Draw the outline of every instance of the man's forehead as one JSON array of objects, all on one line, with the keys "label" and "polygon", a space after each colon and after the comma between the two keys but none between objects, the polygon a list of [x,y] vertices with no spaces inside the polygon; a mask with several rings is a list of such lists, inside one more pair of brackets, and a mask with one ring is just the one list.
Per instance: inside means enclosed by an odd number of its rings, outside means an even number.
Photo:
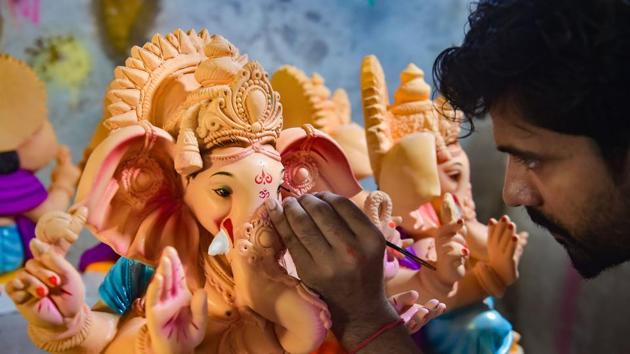
[{"label": "man's forehead", "polygon": [[495,109],[490,111],[490,115],[492,122],[495,139],[531,139],[541,134],[544,129],[536,127],[525,120],[517,113],[512,110],[502,109]]}]

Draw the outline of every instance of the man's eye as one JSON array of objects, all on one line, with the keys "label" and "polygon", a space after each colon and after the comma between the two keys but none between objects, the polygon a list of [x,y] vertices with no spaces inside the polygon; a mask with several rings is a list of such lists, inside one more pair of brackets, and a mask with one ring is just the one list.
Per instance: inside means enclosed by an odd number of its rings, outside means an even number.
[{"label": "man's eye", "polygon": [[528,170],[531,170],[536,168],[540,165],[540,161],[539,159],[529,158],[522,157],[514,155],[511,155],[511,158],[516,162],[521,165],[525,166]]},{"label": "man's eye", "polygon": [[229,197],[232,193],[231,189],[230,189],[226,187],[222,187],[212,190],[219,196],[223,198],[225,198]]}]

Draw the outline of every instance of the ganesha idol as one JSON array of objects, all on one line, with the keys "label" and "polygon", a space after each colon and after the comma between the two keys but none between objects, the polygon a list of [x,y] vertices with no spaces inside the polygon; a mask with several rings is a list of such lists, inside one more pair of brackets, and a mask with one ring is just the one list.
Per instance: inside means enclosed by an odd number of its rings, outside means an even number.
[{"label": "ganesha idol", "polygon": [[[409,250],[418,256],[436,262],[438,270],[432,275],[444,286],[432,295],[447,304],[448,312],[428,324],[422,331],[422,344],[427,351],[435,353],[499,353],[518,352],[517,337],[511,330],[511,325],[493,308],[492,296],[499,297],[518,278],[518,264],[527,240],[527,234],[517,234],[515,226],[506,215],[499,220],[491,219],[486,226],[477,221],[470,185],[469,161],[458,140],[461,113],[455,111],[440,98],[435,103],[430,99],[431,89],[425,81],[423,71],[411,63],[401,74],[401,83],[394,95],[394,102],[390,105],[389,94],[381,65],[375,56],[367,56],[363,62],[361,72],[362,95],[368,148],[371,164],[378,187],[392,197],[394,214],[403,218],[400,230],[404,237],[415,241]],[[428,288],[421,276],[425,271],[407,262],[396,277],[388,283],[390,292]],[[453,257],[457,252],[463,258],[444,261],[440,239],[447,225],[453,225],[449,232],[457,232],[451,239],[460,245],[447,254]]]},{"label": "ganesha idol", "polygon": [[[280,263],[285,251],[271,224],[262,203],[269,198],[278,199],[284,170],[276,145],[282,126],[282,107],[262,67],[242,54],[224,38],[209,33],[177,30],[164,36],[157,35],[142,47],[134,47],[124,66],[117,68],[104,102],[109,113],[92,141],[72,213],[47,214],[47,226],[30,245],[36,257],[10,284],[8,292],[29,324],[29,335],[37,347],[50,352],[105,353],[309,353],[320,346],[330,325],[330,315],[324,302],[296,278],[289,275]],[[59,233],[78,230],[85,224],[97,238],[122,256],[110,270],[99,290],[102,300],[90,309],[84,302],[84,287],[76,271],[63,257],[67,248],[56,245]]]},{"label": "ganesha idol", "polygon": [[[27,245],[35,236],[35,223],[47,212],[55,210],[65,210],[74,194],[80,170],[72,163],[69,150],[65,146],[58,144],[55,132],[49,120],[46,104],[47,98],[45,85],[27,64],[8,55],[0,54],[0,285],[10,278],[14,271],[22,266],[24,262],[33,257]],[[57,160],[51,174],[51,185],[47,188],[34,173],[44,168],[53,160]],[[77,235],[72,235],[72,240],[76,239]]]},{"label": "ganesha idol", "polygon": [[[351,106],[346,91],[342,89],[336,89],[333,94],[325,85],[324,78],[315,72],[310,78],[301,70],[293,66],[285,65],[277,70],[272,76],[271,82],[275,90],[279,92],[283,107],[283,129],[298,127],[308,124],[332,137],[341,148],[349,163],[355,177],[360,180],[372,175],[365,137],[363,128],[351,120]],[[347,176],[338,176],[337,178],[347,180]]]}]

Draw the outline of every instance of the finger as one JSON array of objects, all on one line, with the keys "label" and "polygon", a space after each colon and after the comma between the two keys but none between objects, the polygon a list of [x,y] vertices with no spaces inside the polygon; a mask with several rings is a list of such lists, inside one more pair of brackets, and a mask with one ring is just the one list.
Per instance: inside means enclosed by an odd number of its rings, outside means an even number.
[{"label": "finger", "polygon": [[495,236],[493,240],[493,245],[497,246],[495,247],[500,247],[501,239],[501,237],[506,229],[509,222],[508,220],[509,220],[506,215],[503,215],[497,224],[495,230]]},{"label": "finger", "polygon": [[172,284],[173,286],[172,273],[172,263],[167,255],[163,254],[160,263],[158,271],[159,271],[163,278],[163,287],[161,299],[163,301],[167,300],[173,293]]},{"label": "finger", "polygon": [[205,333],[205,328],[207,327],[208,315],[207,295],[204,289],[197,289],[193,294],[191,301],[191,306],[192,324],[196,329],[200,329],[200,333]]},{"label": "finger", "polygon": [[448,257],[452,257],[458,259],[469,256],[469,250],[462,244],[458,242],[448,242],[441,247],[445,250],[443,251]]},{"label": "finger", "polygon": [[306,194],[299,198],[299,202],[302,207],[308,214],[313,223],[321,232],[331,246],[336,247],[342,245],[346,245],[350,242],[354,242],[355,238],[353,233],[329,204],[322,200],[310,194]]},{"label": "finger", "polygon": [[330,254],[331,246],[308,214],[295,198],[290,197],[285,200],[284,207],[284,214],[294,234],[309,252],[313,258],[318,258]]},{"label": "finger", "polygon": [[147,308],[151,308],[155,305],[159,303],[159,302],[162,297],[162,291],[163,287],[164,279],[162,275],[158,273],[154,276],[152,281],[147,289],[146,298],[146,304]]},{"label": "finger", "polygon": [[72,211],[69,227],[71,231],[77,234],[81,231],[85,224],[87,219],[88,211],[87,207],[84,206],[80,206]]},{"label": "finger", "polygon": [[441,219],[442,223],[447,224],[454,222],[456,218],[454,209],[455,205],[454,206],[454,201],[450,193],[445,193],[442,198],[441,213]]},{"label": "finger", "polygon": [[492,218],[490,218],[487,225],[488,229],[487,233],[488,237],[488,242],[490,243],[495,241],[493,240],[497,237],[496,236],[495,232],[497,224],[498,223],[496,219]]},{"label": "finger", "polygon": [[46,268],[54,272],[63,279],[65,278],[69,278],[72,274],[76,272],[75,268],[62,256],[50,250],[42,255],[39,260]]},{"label": "finger", "polygon": [[15,278],[6,284],[6,291],[9,296],[15,304],[20,305],[28,301],[33,298],[31,294],[26,291],[26,286],[19,278]]},{"label": "finger", "polygon": [[519,244],[520,248],[524,248],[528,243],[529,235],[529,233],[525,231],[523,231],[518,234],[519,238]]},{"label": "finger", "polygon": [[33,238],[29,243],[29,247],[35,259],[38,259],[42,257],[45,253],[50,251],[50,245],[47,244],[36,238]]},{"label": "finger", "polygon": [[401,319],[403,319],[404,323],[407,323],[417,316],[421,319],[427,312],[428,314],[428,310],[421,308],[423,307],[417,304],[412,304],[404,313],[400,314]]},{"label": "finger", "polygon": [[294,233],[285,217],[283,207],[274,199],[271,198],[266,200],[265,204],[269,213],[269,216],[274,228],[279,235],[291,255],[295,264],[297,269],[308,269],[312,267],[313,263],[313,259],[311,255]]},{"label": "finger", "polygon": [[70,152],[68,146],[64,145],[59,145],[57,154],[56,159],[57,164],[62,164],[66,163],[69,159],[70,155]]},{"label": "finger", "polygon": [[38,279],[34,276],[25,271],[17,275],[16,278],[25,285],[25,289],[28,293],[34,297],[38,298],[42,298],[48,295],[49,293],[48,289],[43,282]]},{"label": "finger", "polygon": [[[359,240],[365,241],[366,238],[372,235],[381,235],[381,233],[365,214],[362,210],[357,207],[353,202],[348,199],[329,192],[316,193],[316,196],[322,200],[326,201],[336,212]],[[380,238],[384,244],[384,238],[380,237]],[[322,220],[321,222],[326,222],[326,220]]]},{"label": "finger", "polygon": [[169,246],[166,249],[166,253],[171,263],[172,269],[172,279],[171,287],[172,291],[171,295],[176,296],[179,291],[188,285],[185,284],[185,276],[183,266],[177,252],[175,248]]},{"label": "finger", "polygon": [[417,291],[411,290],[412,291],[407,291],[403,293],[397,294],[392,297],[392,302],[394,307],[397,312],[400,312],[404,307],[409,306],[415,303],[419,299],[419,295]]},{"label": "finger", "polygon": [[428,301],[423,307],[427,309],[428,313],[422,318],[422,323],[424,324],[431,320],[432,319],[437,317],[444,313],[446,306],[445,304],[440,302],[436,299],[431,299],[433,300]]},{"label": "finger", "polygon": [[440,301],[436,299],[432,299],[428,301],[423,305],[428,309],[428,310],[433,311],[437,309],[440,304]]},{"label": "finger", "polygon": [[25,265],[25,270],[36,277],[41,281],[47,285],[47,287],[52,288],[59,286],[61,283],[61,278],[55,273],[45,268],[45,266],[39,261],[35,259],[30,259]]},{"label": "finger", "polygon": [[441,226],[438,233],[438,237],[444,239],[452,238],[453,237],[464,229],[464,220],[460,219],[455,222]]},{"label": "finger", "polygon": [[515,223],[509,222],[503,234],[500,246],[503,252],[507,252],[512,253],[518,243],[518,237],[515,231]]}]

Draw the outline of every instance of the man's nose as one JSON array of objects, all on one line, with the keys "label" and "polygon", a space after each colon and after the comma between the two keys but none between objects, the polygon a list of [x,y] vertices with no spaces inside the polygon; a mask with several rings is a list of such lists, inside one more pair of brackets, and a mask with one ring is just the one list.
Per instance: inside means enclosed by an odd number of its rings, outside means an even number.
[{"label": "man's nose", "polygon": [[514,163],[511,158],[508,158],[508,162],[506,170],[502,196],[504,201],[507,205],[512,207],[517,206],[538,206],[542,203],[542,199],[536,186],[533,182],[532,177],[526,167],[519,164]]}]

